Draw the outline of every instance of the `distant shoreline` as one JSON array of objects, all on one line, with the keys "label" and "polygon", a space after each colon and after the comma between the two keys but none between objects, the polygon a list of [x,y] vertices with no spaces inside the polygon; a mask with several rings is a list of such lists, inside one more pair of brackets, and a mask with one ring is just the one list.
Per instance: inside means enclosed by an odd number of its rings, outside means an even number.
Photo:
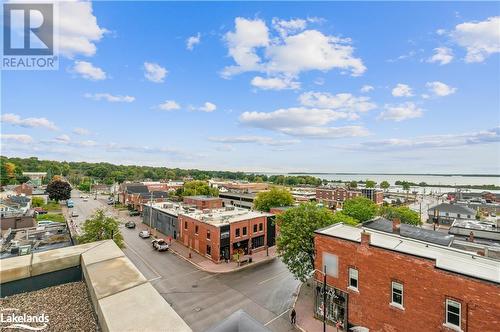
[{"label": "distant shoreline", "polygon": [[442,176],[451,177],[455,176],[468,177],[500,177],[500,174],[452,174],[454,173],[449,174],[427,173],[363,173],[334,172],[289,172],[285,174],[292,175],[350,175],[377,175],[400,176]]}]

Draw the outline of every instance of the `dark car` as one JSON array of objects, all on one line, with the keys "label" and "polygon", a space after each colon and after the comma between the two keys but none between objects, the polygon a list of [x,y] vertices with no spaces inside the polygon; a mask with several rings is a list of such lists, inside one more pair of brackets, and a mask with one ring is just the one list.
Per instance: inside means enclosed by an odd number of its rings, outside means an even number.
[{"label": "dark car", "polygon": [[140,212],[138,211],[134,210],[129,212],[129,216],[139,216],[140,214]]},{"label": "dark car", "polygon": [[136,226],[136,224],[134,222],[130,221],[126,223],[125,222],[125,227],[130,229],[134,229]]}]

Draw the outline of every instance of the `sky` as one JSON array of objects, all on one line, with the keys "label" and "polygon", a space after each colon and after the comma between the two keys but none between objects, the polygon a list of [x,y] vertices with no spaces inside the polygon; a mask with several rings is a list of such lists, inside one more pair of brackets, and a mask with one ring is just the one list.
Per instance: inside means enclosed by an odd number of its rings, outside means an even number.
[{"label": "sky", "polygon": [[294,2],[288,3],[226,2],[83,2],[59,3],[56,40],[59,54],[59,69],[52,71],[1,71],[1,155],[22,157],[35,156],[44,159],[256,172],[352,172],[500,174],[500,7],[498,3],[430,2]]}]

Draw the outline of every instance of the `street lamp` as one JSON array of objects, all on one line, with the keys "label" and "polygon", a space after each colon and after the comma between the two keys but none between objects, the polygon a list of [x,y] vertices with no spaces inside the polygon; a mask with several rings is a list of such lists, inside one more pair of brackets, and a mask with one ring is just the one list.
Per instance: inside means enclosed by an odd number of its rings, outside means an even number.
[{"label": "street lamp", "polygon": [[324,265],[323,270],[323,271],[316,269],[313,271],[321,273],[323,274],[323,332],[326,332],[326,312],[327,308],[326,301],[327,297],[326,286],[326,275],[327,277],[326,270],[326,265]]}]

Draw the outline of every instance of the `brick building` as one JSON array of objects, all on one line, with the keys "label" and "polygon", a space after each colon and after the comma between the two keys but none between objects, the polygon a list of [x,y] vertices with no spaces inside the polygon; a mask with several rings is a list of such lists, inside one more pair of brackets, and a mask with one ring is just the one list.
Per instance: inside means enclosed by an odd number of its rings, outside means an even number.
[{"label": "brick building", "polygon": [[316,189],[316,198],[317,202],[322,203],[326,207],[334,209],[342,208],[344,201],[350,199],[363,195],[360,191],[354,190],[350,190],[346,188],[342,187],[321,187]]},{"label": "brick building", "polygon": [[383,191],[375,189],[376,188],[362,188],[361,191],[362,195],[367,198],[371,200],[378,205],[382,205],[383,203],[384,195]]},{"label": "brick building", "polygon": [[33,187],[26,183],[24,183],[14,188],[14,192],[18,195],[20,195],[31,196],[33,192]]},{"label": "brick building", "polygon": [[343,327],[361,326],[374,331],[497,331],[500,324],[500,262],[474,254],[429,242],[403,236],[399,233],[400,226],[397,221],[392,224],[393,233],[338,224],[316,231],[315,238],[316,258],[314,315],[320,318],[323,312],[323,274],[318,271],[326,271],[327,317],[330,322],[340,322]]},{"label": "brick building", "polygon": [[200,210],[192,209],[190,211],[179,213],[178,220],[180,235],[180,242],[189,247],[200,254],[209,258],[215,262],[221,262],[226,258],[230,259],[237,251],[241,251],[243,255],[248,255],[252,252],[263,250],[268,246],[274,245],[275,241],[275,233],[271,214],[261,212],[251,211],[241,208],[228,207],[228,208],[209,210]]},{"label": "brick building", "polygon": [[214,209],[221,208],[222,206],[222,201],[220,198],[216,197],[207,196],[203,195],[198,195],[200,196],[188,196],[183,198],[183,202],[186,204],[194,206],[195,208],[200,210],[207,209]]}]

